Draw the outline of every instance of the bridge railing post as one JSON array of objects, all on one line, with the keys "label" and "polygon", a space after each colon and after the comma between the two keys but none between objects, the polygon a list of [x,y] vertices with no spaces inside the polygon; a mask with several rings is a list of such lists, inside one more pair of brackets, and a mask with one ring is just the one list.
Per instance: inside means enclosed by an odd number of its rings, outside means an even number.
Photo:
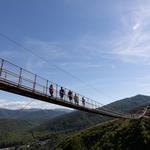
[{"label": "bridge railing post", "polygon": [[5,74],[4,79],[7,80],[7,72],[5,72]]},{"label": "bridge railing post", "polygon": [[35,73],[35,76],[33,84],[33,91],[35,91],[36,83],[37,75]]},{"label": "bridge railing post", "polygon": [[89,108],[89,99],[87,97],[87,108]]},{"label": "bridge railing post", "polygon": [[100,108],[99,107],[99,103],[97,101],[96,103],[96,109]]},{"label": "bridge railing post", "polygon": [[95,100],[94,103],[94,109],[96,109],[96,105],[97,105]]},{"label": "bridge railing post", "polygon": [[92,99],[91,101],[91,106],[92,110],[94,105]]},{"label": "bridge railing post", "polygon": [[97,109],[97,105],[98,105],[96,101],[95,102],[95,109]]},{"label": "bridge railing post", "polygon": [[92,109],[94,109],[94,102],[95,101],[91,100]]},{"label": "bridge railing post", "polygon": [[99,109],[99,103],[96,102],[96,108]]},{"label": "bridge railing post", "polygon": [[67,101],[67,89],[65,87],[65,90],[64,101]]},{"label": "bridge railing post", "polygon": [[58,84],[56,84],[56,98],[58,98]]},{"label": "bridge railing post", "polygon": [[22,77],[22,68],[20,68],[19,78],[18,83],[18,87],[21,83],[22,79],[21,75]]},{"label": "bridge railing post", "polygon": [[0,77],[2,74],[3,66],[4,62],[3,58],[2,60],[0,70]]},{"label": "bridge railing post", "polygon": [[97,104],[97,108],[98,110],[101,106],[98,102]]},{"label": "bridge railing post", "polygon": [[92,109],[92,103],[91,99],[89,99],[90,109]]},{"label": "bridge railing post", "polygon": [[90,98],[89,100],[89,108],[91,109],[92,108],[92,104]]},{"label": "bridge railing post", "polygon": [[64,88],[65,92],[64,99],[64,101],[67,101],[67,92],[66,88]]},{"label": "bridge railing post", "polygon": [[45,89],[46,89],[44,85],[43,87],[43,94],[45,94]]},{"label": "bridge railing post", "polygon": [[90,98],[91,108],[92,110],[93,108],[93,102]]},{"label": "bridge railing post", "polygon": [[92,100],[93,104],[93,109],[95,109],[95,101]]},{"label": "bridge railing post", "polygon": [[46,95],[48,95],[48,80],[46,80]]}]

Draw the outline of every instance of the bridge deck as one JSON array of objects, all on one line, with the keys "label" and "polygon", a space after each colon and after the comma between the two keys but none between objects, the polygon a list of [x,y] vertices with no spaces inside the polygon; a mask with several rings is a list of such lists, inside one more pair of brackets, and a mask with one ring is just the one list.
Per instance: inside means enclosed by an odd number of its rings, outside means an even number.
[{"label": "bridge deck", "polygon": [[[0,60],[0,89],[9,92],[29,97],[43,101],[71,108],[88,112],[94,113],[111,117],[121,118],[125,118],[124,117],[121,113],[117,113],[103,108],[101,104],[97,102],[85,97],[85,104],[82,103],[82,98],[83,96],[74,92],[73,93],[73,94],[77,94],[79,98],[79,104],[77,104],[73,101],[69,101],[67,94],[69,90],[65,88],[65,94],[63,99],[60,98],[59,93],[60,86],[45,79],[22,68],[15,65],[5,60],[1,59]],[[51,83],[54,87],[54,94],[52,98],[49,94],[49,85],[51,85]]]}]

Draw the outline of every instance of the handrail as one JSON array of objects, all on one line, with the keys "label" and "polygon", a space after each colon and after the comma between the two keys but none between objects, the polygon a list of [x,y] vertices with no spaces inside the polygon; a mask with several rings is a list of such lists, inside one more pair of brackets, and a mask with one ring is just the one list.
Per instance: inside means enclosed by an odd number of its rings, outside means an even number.
[{"label": "handrail", "polygon": [[[54,89],[54,93],[53,97],[57,99],[60,99],[59,92],[59,90],[61,86],[42,77],[24,69],[18,66],[13,64],[6,60],[0,58],[0,63],[1,61],[0,68],[0,80],[2,80],[13,83],[19,87],[25,87],[28,89],[32,90],[33,92],[37,92],[42,94],[46,96],[50,96],[49,92],[49,88],[50,84],[52,84]],[[77,103],[73,99],[71,102],[71,100],[69,101],[67,93],[68,93],[69,89],[65,88],[64,87],[65,93],[62,100],[65,102],[73,104],[78,105],[81,107],[83,107],[94,110],[98,111],[99,109],[114,114],[112,115],[121,116],[124,114],[117,112],[113,111],[103,108],[102,104],[77,93],[73,91],[73,95],[76,94],[77,94],[79,98]],[[15,68],[11,68],[18,70],[18,72],[10,70],[9,67],[10,66]],[[85,99],[85,104],[83,103],[82,98],[83,96]],[[27,74],[33,77],[33,80],[28,77]],[[38,81],[38,80],[42,81],[42,83]]]}]

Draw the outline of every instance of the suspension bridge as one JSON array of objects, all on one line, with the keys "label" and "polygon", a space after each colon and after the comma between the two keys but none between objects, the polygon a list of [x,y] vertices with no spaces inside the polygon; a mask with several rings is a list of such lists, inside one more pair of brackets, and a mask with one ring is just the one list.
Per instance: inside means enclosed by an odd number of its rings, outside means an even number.
[{"label": "suspension bridge", "polygon": [[[89,98],[85,97],[85,104],[83,104],[82,100],[83,96],[73,91],[73,95],[78,95],[79,100],[78,104],[73,101],[69,101],[68,95],[67,94],[69,90],[70,89],[64,88],[65,92],[65,94],[63,98],[60,97],[59,92],[62,86],[61,86],[46,79],[40,76],[18,66],[8,61],[1,58],[0,59],[0,90],[2,90],[20,95],[32,98],[46,102],[71,108],[87,112],[89,112],[106,116],[117,118],[133,118],[133,114],[132,116],[111,110],[106,108],[101,104]],[[49,86],[52,85],[54,90],[53,96],[50,96],[49,91]],[[138,116],[134,118],[138,118],[140,116]]]}]

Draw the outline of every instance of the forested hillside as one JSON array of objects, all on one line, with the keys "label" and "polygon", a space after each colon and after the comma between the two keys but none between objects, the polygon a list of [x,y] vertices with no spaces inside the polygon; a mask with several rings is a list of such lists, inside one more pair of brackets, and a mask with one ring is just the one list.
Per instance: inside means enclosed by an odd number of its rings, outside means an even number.
[{"label": "forested hillside", "polygon": [[143,119],[135,120],[129,120],[119,119],[114,121],[105,123],[98,126],[95,126],[91,128],[84,130],[65,139],[53,149],[58,150],[70,150],[68,149],[75,150],[79,150],[77,149],[84,150],[112,150],[143,150],[149,150],[150,144],[150,124],[149,126],[150,121],[148,120]]}]

